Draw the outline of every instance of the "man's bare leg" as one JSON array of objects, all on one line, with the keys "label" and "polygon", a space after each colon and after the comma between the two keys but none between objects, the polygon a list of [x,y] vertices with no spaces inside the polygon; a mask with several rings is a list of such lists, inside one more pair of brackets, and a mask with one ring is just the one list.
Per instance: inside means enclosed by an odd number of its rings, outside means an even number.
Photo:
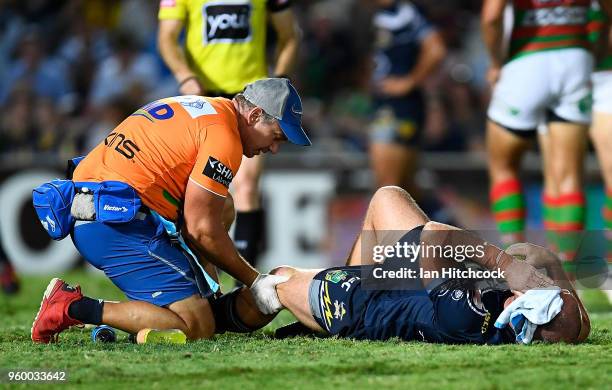
[{"label": "man's bare leg", "polygon": [[[558,187],[558,196],[555,209],[556,221],[556,242],[560,256],[563,261],[574,261],[581,239],[580,231],[584,229],[584,224],[586,213],[586,204],[582,184],[584,154],[586,150],[587,134],[587,126],[574,123],[553,122],[549,123],[550,142],[551,168],[549,173]],[[575,271],[570,271],[570,279],[575,277]]]},{"label": "man's bare leg", "polygon": [[346,265],[357,265],[374,264],[372,255],[374,245],[392,245],[400,239],[405,234],[416,227],[426,224],[430,220],[407,192],[400,187],[392,186],[386,186],[377,190],[370,202],[362,227],[362,231],[356,240],[347,261]]},{"label": "man's bare leg", "polygon": [[158,306],[142,301],[112,302],[105,302],[103,310],[102,323],[130,333],[136,333],[144,328],[163,329],[179,329],[185,333],[189,339],[211,338],[214,333],[215,325],[213,314],[207,300],[197,295],[194,295],[183,300],[172,303],[167,308]]},{"label": "man's bare leg", "polygon": [[[516,242],[524,241],[524,211],[525,207],[522,192],[520,188],[519,175],[520,166],[524,153],[531,146],[531,141],[512,133],[499,125],[489,120],[487,124],[486,139],[490,185],[490,193],[492,212],[497,222],[502,241],[506,246]],[[510,199],[510,203],[503,199]]]},{"label": "man's bare leg", "polygon": [[285,265],[274,270],[273,273],[277,275],[291,276],[287,282],[277,285],[277,292],[280,300],[284,307],[288,309],[300,322],[312,330],[321,333],[326,333],[315,320],[312,312],[310,308],[310,304],[309,293],[310,285],[314,277],[320,270],[299,270]]}]

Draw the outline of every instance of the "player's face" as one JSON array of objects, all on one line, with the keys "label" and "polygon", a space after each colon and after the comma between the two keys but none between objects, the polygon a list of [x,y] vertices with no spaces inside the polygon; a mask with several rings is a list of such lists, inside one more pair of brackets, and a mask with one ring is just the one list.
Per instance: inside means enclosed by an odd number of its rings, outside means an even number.
[{"label": "player's face", "polygon": [[522,295],[523,295],[523,293],[516,291],[512,291],[513,293],[513,295],[507,298],[504,302],[504,309],[509,306],[512,302]]},{"label": "player's face", "polygon": [[270,152],[275,153],[279,150],[280,145],[286,141],[286,138],[279,125],[278,121],[265,121],[263,115],[258,115],[252,120],[251,129],[248,133],[249,133],[248,139],[244,146],[244,155],[251,157],[264,153]]}]

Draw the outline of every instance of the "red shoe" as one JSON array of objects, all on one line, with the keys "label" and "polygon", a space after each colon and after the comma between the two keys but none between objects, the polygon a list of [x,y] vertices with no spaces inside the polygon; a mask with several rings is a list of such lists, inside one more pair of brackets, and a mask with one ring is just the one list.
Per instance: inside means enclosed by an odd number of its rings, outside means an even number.
[{"label": "red shoe", "polygon": [[83,297],[79,286],[73,287],[69,285],[61,279],[53,278],[49,284],[43,296],[40,308],[34,320],[31,330],[31,337],[34,342],[41,343],[45,343],[56,342],[58,334],[69,327],[76,325],[81,325],[83,323],[68,316],[68,309],[71,303]]}]

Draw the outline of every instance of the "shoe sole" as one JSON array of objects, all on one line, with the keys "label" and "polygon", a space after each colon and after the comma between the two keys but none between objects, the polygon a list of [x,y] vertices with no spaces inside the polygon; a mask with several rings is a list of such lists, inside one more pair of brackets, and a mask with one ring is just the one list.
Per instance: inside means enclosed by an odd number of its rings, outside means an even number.
[{"label": "shoe sole", "polygon": [[[49,283],[43,295],[43,297],[41,301],[39,309],[32,324],[31,331],[31,337],[32,341],[37,342],[39,341],[33,339],[33,331],[36,325],[44,305],[46,299],[48,299],[52,292],[55,286],[60,279],[58,278],[53,278]],[[50,338],[49,342],[52,340]]]}]

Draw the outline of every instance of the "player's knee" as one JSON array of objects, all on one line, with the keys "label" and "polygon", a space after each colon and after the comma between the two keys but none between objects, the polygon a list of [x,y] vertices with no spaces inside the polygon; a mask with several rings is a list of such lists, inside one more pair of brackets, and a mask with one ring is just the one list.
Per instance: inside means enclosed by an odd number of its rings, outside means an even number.
[{"label": "player's knee", "polygon": [[174,312],[182,321],[182,327],[181,329],[189,340],[208,339],[213,337],[215,329],[215,321],[211,307],[208,301],[200,297],[191,300],[188,307],[182,308],[184,307],[175,308]]},{"label": "player's knee", "polygon": [[[204,320],[192,317],[182,318],[186,326],[182,330],[185,334],[189,340],[209,339],[213,337],[215,327],[214,323],[214,319],[211,315],[210,319]],[[212,322],[212,324],[206,324],[203,322]]]},{"label": "player's knee", "polygon": [[411,198],[407,191],[401,187],[392,185],[387,185],[389,186],[384,186],[379,188],[375,193],[372,199],[372,203],[383,203],[387,204],[399,198],[406,197]]},{"label": "player's knee", "polygon": [[378,189],[373,196],[370,203],[372,207],[376,210],[380,206],[387,208],[399,207],[401,204],[405,204],[407,203],[411,204],[416,205],[416,203],[409,193],[404,189],[400,187],[396,186],[385,186]]}]

